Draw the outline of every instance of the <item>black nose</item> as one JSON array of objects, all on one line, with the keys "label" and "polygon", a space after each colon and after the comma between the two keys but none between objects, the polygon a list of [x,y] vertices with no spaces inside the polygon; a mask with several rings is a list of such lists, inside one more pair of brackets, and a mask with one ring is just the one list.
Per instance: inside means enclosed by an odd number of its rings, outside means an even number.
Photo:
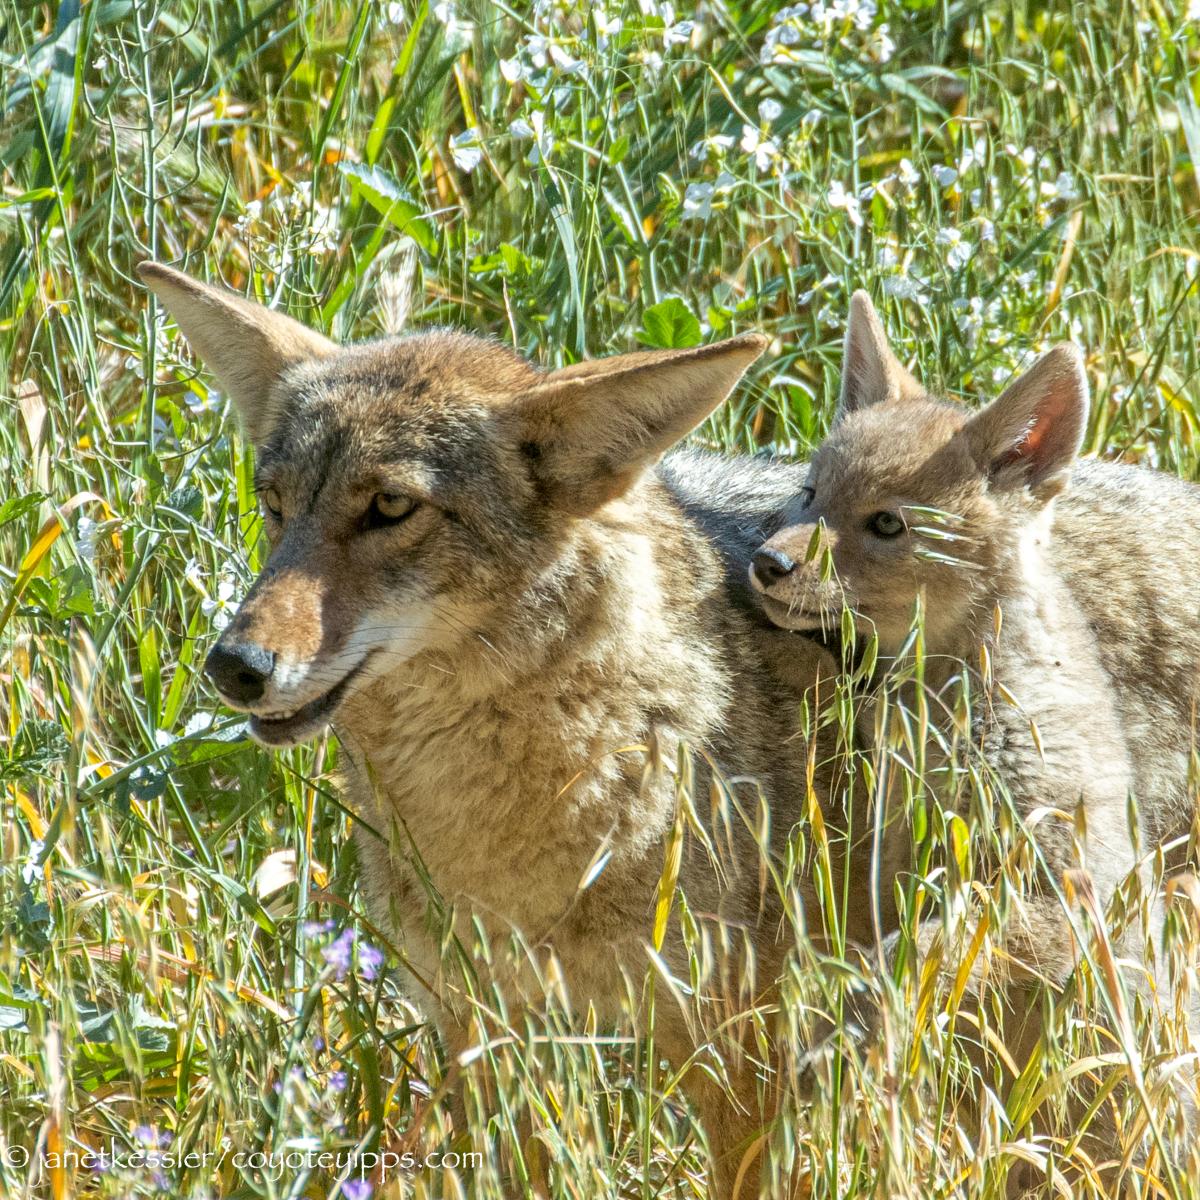
[{"label": "black nose", "polygon": [[248,703],[261,699],[275,663],[275,654],[251,642],[237,642],[228,645],[221,641],[210,651],[205,666],[206,673],[225,698],[238,703]]},{"label": "black nose", "polygon": [[752,561],[752,570],[755,577],[762,587],[768,588],[793,572],[797,564],[786,554],[779,550],[769,547],[762,547],[753,554]]}]

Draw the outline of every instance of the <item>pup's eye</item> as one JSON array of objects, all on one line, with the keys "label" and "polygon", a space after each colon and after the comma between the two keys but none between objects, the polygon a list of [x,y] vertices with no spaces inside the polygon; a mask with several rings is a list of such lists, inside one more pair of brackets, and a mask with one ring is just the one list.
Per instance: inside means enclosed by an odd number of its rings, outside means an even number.
[{"label": "pup's eye", "polygon": [[405,495],[389,493],[377,493],[373,497],[370,505],[364,517],[364,528],[371,529],[400,524],[411,516],[418,506],[417,501]]},{"label": "pup's eye", "polygon": [[807,508],[811,505],[815,498],[815,492],[813,488],[809,487],[803,487],[800,492],[800,498],[802,507]]},{"label": "pup's eye", "polygon": [[261,495],[262,503],[270,515],[277,520],[282,520],[282,500],[278,490],[272,487],[264,490]]},{"label": "pup's eye", "polygon": [[875,512],[867,521],[866,526],[867,530],[879,537],[887,539],[894,538],[903,532],[905,528],[904,522],[897,514],[887,511]]}]

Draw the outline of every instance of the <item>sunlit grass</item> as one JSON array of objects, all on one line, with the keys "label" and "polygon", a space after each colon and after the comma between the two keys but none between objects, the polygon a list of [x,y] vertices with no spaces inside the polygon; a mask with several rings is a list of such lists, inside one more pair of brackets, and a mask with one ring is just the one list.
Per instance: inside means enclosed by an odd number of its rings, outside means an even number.
[{"label": "sunlit grass", "polygon": [[[853,286],[873,292],[901,351],[926,383],[969,402],[994,394],[1027,354],[1069,335],[1086,349],[1094,403],[1087,448],[1196,478],[1200,305],[1196,300],[1200,25],[1158,3],[928,5],[847,1],[784,18],[772,4],[581,7],[118,0],[0,5],[0,387],[0,710],[5,722],[0,870],[0,1150],[157,1144],[213,1157],[204,1169],[35,1172],[0,1152],[2,1195],[332,1196],[349,1167],[264,1174],[234,1154],[323,1146],[341,1153],[448,1149],[443,1060],[421,1013],[373,958],[383,941],[362,912],[332,742],[274,757],[249,744],[197,672],[218,627],[263,558],[247,450],[221,398],[131,275],[151,255],[255,294],[345,339],[435,322],[490,332],[548,366],[651,342],[765,329],[774,345],[700,439],[733,452],[768,446],[799,455],[821,438],[833,411],[842,323]],[[1021,1162],[1060,1172],[1079,1195],[1104,1193],[1062,1099],[1073,1086],[1092,1087],[1118,1163],[1152,1112],[1165,1147],[1175,1134],[1169,1096],[1187,1083],[1179,1014],[1134,1010],[1144,1052],[1142,1094],[1126,1089],[1128,1052],[1086,1015],[1114,1007],[1099,963],[1064,997],[1042,997],[1055,1036],[1020,1060],[998,988],[978,1016],[933,964],[820,960],[802,948],[783,987],[781,1024],[794,1055],[859,985],[884,999],[881,1039],[797,1065],[771,1145],[817,1195],[999,1196]],[[677,1080],[647,1047],[582,1019],[534,1031],[480,996],[483,1051],[465,1067],[468,1129],[452,1148],[485,1151],[482,1165],[417,1175],[418,1194],[512,1195],[544,1171],[558,1196],[703,1196],[703,1163]],[[987,830],[980,772],[932,778],[924,760],[932,738],[954,760],[962,746],[924,710],[881,705],[874,752],[853,780],[876,813],[922,811],[926,875],[894,885],[905,939],[918,921],[947,921],[946,962],[991,949],[955,940],[968,891],[1002,921],[1014,902],[1002,879],[974,880],[967,816],[1024,866],[1013,828]],[[818,862],[828,912],[805,917],[837,926],[839,843],[814,822],[802,849]],[[1125,1175],[1134,1195],[1189,1196],[1196,1187],[1156,1154]],[[1167,951],[1179,976],[1195,970],[1193,931],[1179,905]],[[951,1033],[982,1026],[985,1089]],[[666,1003],[653,971],[630,990]],[[1131,883],[1126,909],[1137,920],[1145,899]]]}]

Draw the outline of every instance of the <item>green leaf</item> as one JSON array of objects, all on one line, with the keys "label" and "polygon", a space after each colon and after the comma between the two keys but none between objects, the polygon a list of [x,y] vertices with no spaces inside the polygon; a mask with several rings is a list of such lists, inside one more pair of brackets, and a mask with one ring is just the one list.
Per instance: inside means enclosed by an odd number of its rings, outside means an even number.
[{"label": "green leaf", "polygon": [[0,526],[18,519],[35,510],[46,497],[43,493],[34,492],[26,495],[12,498],[0,505]]},{"label": "green leaf", "polygon": [[438,253],[438,241],[433,227],[422,209],[408,192],[384,170],[378,166],[368,167],[356,163],[344,162],[339,164],[339,171],[350,180],[353,189],[390,223],[406,235],[413,238],[423,250],[432,255]]},{"label": "green leaf", "polygon": [[671,296],[644,310],[642,328],[636,336],[642,344],[656,348],[684,348],[699,345],[701,341],[701,331],[698,319],[683,300],[676,296]]}]

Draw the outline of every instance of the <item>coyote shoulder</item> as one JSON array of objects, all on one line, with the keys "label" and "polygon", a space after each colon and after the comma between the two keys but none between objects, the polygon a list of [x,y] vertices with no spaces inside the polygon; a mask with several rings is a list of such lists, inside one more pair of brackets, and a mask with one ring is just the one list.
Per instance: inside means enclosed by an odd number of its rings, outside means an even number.
[{"label": "coyote shoulder", "polygon": [[[495,947],[518,935],[536,971],[514,970],[503,986],[536,1006],[546,978],[556,979],[573,1010],[620,1020],[646,971],[669,835],[678,820],[679,745],[693,747],[695,813],[708,826],[709,851],[683,853],[678,879],[712,946],[726,947],[703,986],[750,1007],[774,981],[786,949],[779,891],[761,884],[762,853],[779,853],[807,804],[805,742],[793,734],[803,687],[815,678],[820,653],[764,622],[745,582],[749,556],[802,480],[802,470],[755,461],[727,462],[687,452],[657,459],[724,399],[764,345],[755,335],[684,351],[630,354],[542,374],[499,344],[459,334],[431,333],[343,349],[289,319],[153,263],[141,272],[234,401],[257,450],[257,486],[273,548],[268,563],[212,652],[206,670],[228,704],[249,714],[253,734],[267,745],[290,745],[333,725],[350,760],[348,795],[364,822],[356,837],[374,918],[391,929],[426,985],[451,1051],[472,1041],[472,1008],[441,969],[450,933],[472,946],[480,930]],[[727,1181],[759,1120],[753,1077],[735,1082],[745,1110],[739,1117],[699,1069],[691,1073],[713,1151]],[[697,1050],[683,1023],[660,1006],[656,1039],[680,1063]],[[690,977],[684,946],[670,934],[661,955],[681,980]],[[726,774],[721,815],[710,815],[710,760]]]}]

